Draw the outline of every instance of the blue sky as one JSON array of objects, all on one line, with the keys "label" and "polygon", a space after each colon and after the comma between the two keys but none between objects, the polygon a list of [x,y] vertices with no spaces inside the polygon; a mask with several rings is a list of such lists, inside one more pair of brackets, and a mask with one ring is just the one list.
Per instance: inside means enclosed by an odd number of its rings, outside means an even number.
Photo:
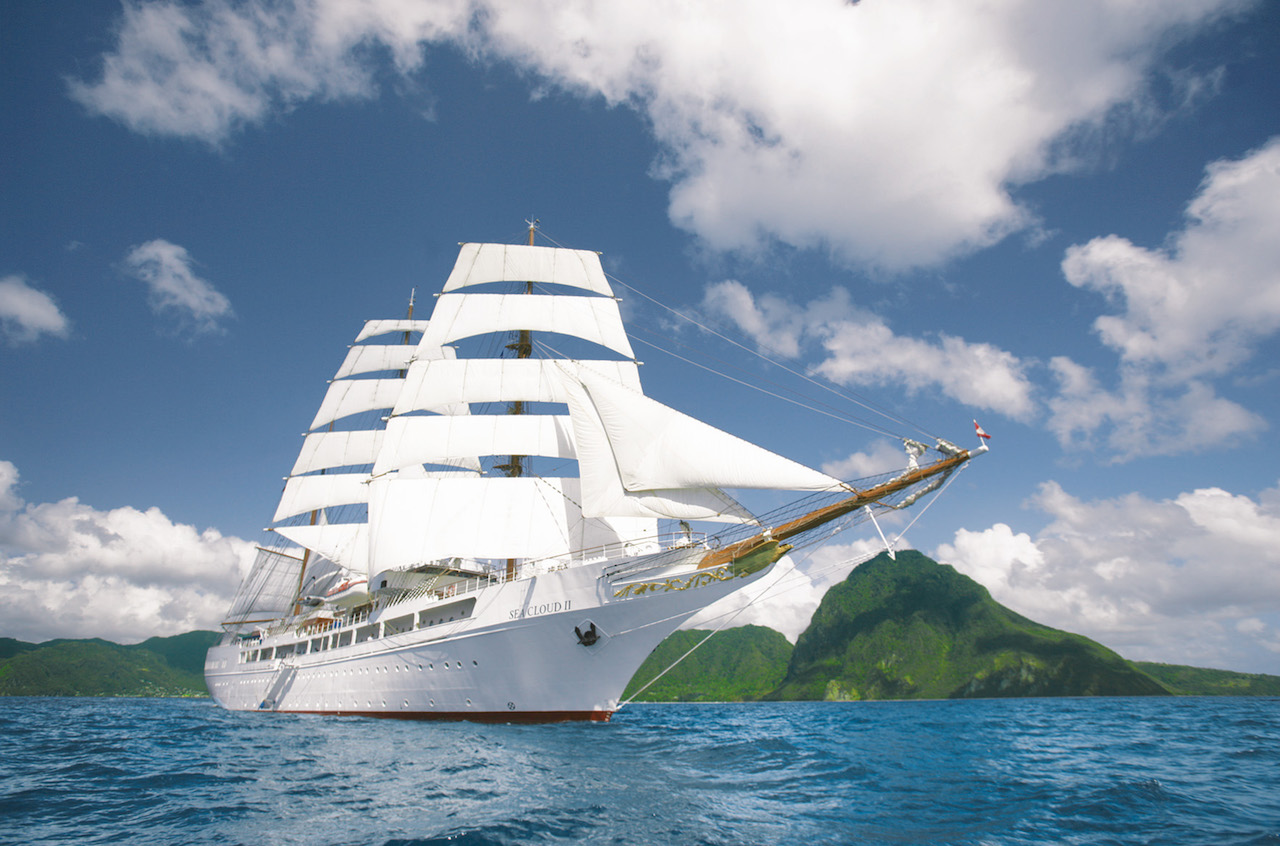
[{"label": "blue sky", "polygon": [[[530,215],[560,245],[601,251],[607,272],[646,295],[953,440],[972,444],[971,417],[993,435],[992,447],[907,534],[907,542],[979,579],[998,600],[1035,619],[1097,638],[1128,657],[1280,673],[1280,464],[1274,457],[1280,349],[1280,8],[1242,0],[976,4],[937,0],[657,2],[266,2],[7,4],[0,14],[4,156],[0,160],[0,565],[4,635],[31,640],[95,635],[126,641],[215,625],[271,512],[302,432],[363,319],[400,315],[412,290],[438,291],[462,241],[521,241]],[[881,469],[893,443],[698,371],[639,342],[649,394],[794,458],[850,476]],[[654,331],[739,363],[758,381],[786,375],[689,327],[624,288],[624,314],[640,340]],[[811,586],[750,613],[794,634],[826,581],[816,574]],[[853,541],[820,554],[832,562],[861,548]]]}]

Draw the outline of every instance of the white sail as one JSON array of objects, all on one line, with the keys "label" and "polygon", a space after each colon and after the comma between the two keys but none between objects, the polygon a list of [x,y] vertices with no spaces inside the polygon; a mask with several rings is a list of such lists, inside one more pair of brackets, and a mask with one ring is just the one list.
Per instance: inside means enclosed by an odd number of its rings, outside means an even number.
[{"label": "white sail", "polygon": [[[447,409],[469,403],[546,402],[566,402],[562,378],[556,374],[557,361],[544,359],[451,359],[434,361],[418,360],[412,363],[406,377],[403,391],[393,411],[394,416],[422,410],[450,413]],[[577,367],[639,390],[640,384],[637,364],[632,361],[585,360],[576,362]]]},{"label": "white sail", "polygon": [[356,431],[329,431],[312,433],[306,436],[298,458],[289,475],[296,476],[330,468],[373,464],[383,441],[384,434],[383,430],[360,430]]},{"label": "white sail", "polygon": [[416,464],[439,463],[482,456],[503,455],[526,455],[574,458],[572,427],[568,415],[471,415],[467,416],[410,416],[394,417],[388,422],[386,444],[379,454],[373,470],[375,475]]},{"label": "white sail", "polygon": [[395,405],[405,383],[404,378],[386,379],[342,379],[331,383],[319,409],[309,428],[315,430],[347,416],[379,409],[390,409]]},{"label": "white sail", "polygon": [[377,319],[367,321],[356,339],[356,343],[375,337],[391,333],[424,332],[428,324],[428,320],[398,319]]},{"label": "white sail", "polygon": [[369,527],[366,522],[275,527],[274,531],[293,542],[314,552],[352,572],[366,574],[369,569]]},{"label": "white sail", "polygon": [[344,362],[337,372],[334,378],[339,379],[359,374],[382,371],[397,371],[406,369],[410,358],[415,354],[416,346],[403,344],[389,345],[359,344],[351,347]]},{"label": "white sail", "polygon": [[574,414],[575,428],[601,426],[623,487],[629,491],[677,488],[729,487],[805,491],[839,490],[843,482],[711,426],[630,389],[585,371],[569,376],[565,367],[560,370],[582,387],[582,392],[574,392],[580,401],[570,407],[580,406],[583,394],[590,402],[595,415]]},{"label": "white sail", "polygon": [[616,301],[602,297],[508,294],[443,294],[437,300],[430,323],[419,345],[425,348],[440,347],[462,339],[490,333],[528,330],[568,335],[606,347],[630,359],[635,357],[624,331]]},{"label": "white sail", "polygon": [[278,507],[272,521],[276,522],[296,515],[324,508],[367,502],[369,474],[359,473],[349,474],[334,474],[295,476],[288,479]]},{"label": "white sail", "polygon": [[630,491],[624,488],[613,451],[601,419],[580,381],[565,372],[566,363],[555,370],[561,377],[574,426],[579,465],[582,513],[588,517],[643,517],[740,523],[753,523],[756,519],[734,499],[716,488],[654,489]]},{"label": "white sail", "polygon": [[474,285],[502,281],[515,281],[567,285],[610,296],[612,292],[604,276],[598,254],[588,251],[520,245],[484,244],[468,243],[462,245],[458,260],[443,290],[449,292]]},{"label": "white sail", "polygon": [[576,479],[505,478],[500,477],[409,479],[387,476],[371,481],[370,515],[372,556],[379,568],[406,567],[455,556],[467,558],[540,558],[564,554],[582,545],[582,517],[565,488],[576,488]]}]

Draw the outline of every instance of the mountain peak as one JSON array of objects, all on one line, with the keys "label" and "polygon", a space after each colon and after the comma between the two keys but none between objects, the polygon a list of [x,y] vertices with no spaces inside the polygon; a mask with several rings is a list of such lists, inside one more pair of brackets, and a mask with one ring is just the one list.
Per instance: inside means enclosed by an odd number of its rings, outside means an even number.
[{"label": "mountain peak", "polygon": [[854,569],[844,582],[828,591],[807,630],[798,638],[784,682],[769,698],[827,700],[996,697],[1060,695],[1160,695],[1168,692],[1158,683],[1112,651],[1087,638],[1034,623],[994,601],[984,586],[914,550],[903,550],[892,560],[884,553]]}]

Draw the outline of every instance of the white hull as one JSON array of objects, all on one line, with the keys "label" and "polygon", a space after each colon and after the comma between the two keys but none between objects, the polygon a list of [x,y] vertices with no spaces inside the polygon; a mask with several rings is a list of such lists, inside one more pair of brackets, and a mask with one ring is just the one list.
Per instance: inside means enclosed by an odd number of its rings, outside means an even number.
[{"label": "white hull", "polygon": [[[676,579],[670,572],[627,581],[659,585],[639,595],[615,596],[627,583],[602,576],[603,564],[592,564],[495,585],[450,598],[425,597],[379,609],[358,624],[300,635],[296,626],[245,642],[233,639],[209,650],[205,677],[215,702],[228,709],[301,713],[359,715],[417,719],[461,719],[487,721],[609,720],[636,669],[657,645],[691,615],[712,602],[758,579],[769,568],[745,577],[726,578],[727,570],[695,571],[686,565]],[[380,637],[312,652],[309,646],[326,638],[333,644],[380,626]],[[276,650],[305,642],[307,653],[275,657]],[[593,623],[599,639],[585,646],[574,631],[588,632]],[[435,614],[465,613],[467,617],[437,623]],[[413,624],[407,631],[395,633],[408,616]],[[254,660],[269,649],[271,658]]]}]

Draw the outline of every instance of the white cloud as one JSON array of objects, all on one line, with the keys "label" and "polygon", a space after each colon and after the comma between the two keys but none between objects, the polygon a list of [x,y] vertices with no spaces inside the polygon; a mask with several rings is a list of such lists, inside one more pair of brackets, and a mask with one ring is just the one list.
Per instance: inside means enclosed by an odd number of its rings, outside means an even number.
[{"label": "white cloud", "polygon": [[1049,365],[1058,382],[1058,393],[1048,401],[1049,413],[1048,428],[1065,448],[1097,448],[1111,453],[1117,461],[1156,455],[1175,455],[1229,443],[1266,429],[1265,419],[1234,402],[1218,396],[1210,383],[1197,379],[1178,384],[1139,368],[1121,367],[1119,387],[1113,391],[1100,387],[1093,372],[1064,357],[1055,357]]},{"label": "white cloud", "polygon": [[818,547],[812,552],[794,552],[781,559],[772,572],[759,582],[708,606],[680,627],[686,629],[710,629],[755,625],[766,626],[780,632],[793,643],[808,626],[823,597],[830,588],[847,577],[856,564],[879,553],[884,547],[877,542],[864,539],[843,545],[831,544]]},{"label": "white cloud", "polygon": [[1144,84],[1164,48],[1209,20],[1249,5],[1248,0],[1186,0],[1136,3],[1120,0],[965,2],[958,0],[796,0],[786,4],[770,0],[658,0],[643,4],[613,0],[441,0],[437,2],[308,0],[280,3],[207,0],[202,5],[127,2],[114,51],[105,56],[98,81],[72,83],[72,94],[94,112],[113,117],[138,132],[187,136],[218,144],[234,132],[304,100],[371,96],[375,57],[388,54],[402,74],[419,70],[424,46],[447,41],[485,58],[516,63],[569,90],[645,113],[663,152],[657,171],[672,182],[670,215],[718,249],[750,249],[764,234],[796,246],[827,246],[846,261],[893,267],[936,264],[951,255],[985,246],[1032,222],[1009,188],[1070,166],[1081,153],[1077,141],[1117,112],[1154,113]]},{"label": "white cloud", "polygon": [[45,334],[64,338],[68,336],[70,323],[51,296],[30,286],[24,278],[18,275],[10,275],[0,278],[0,332],[11,345],[32,342]]},{"label": "white cloud", "polygon": [[982,531],[958,530],[953,543],[940,546],[934,555],[984,585],[997,601],[1041,623],[1091,636],[1129,658],[1276,673],[1269,644],[1280,639],[1280,508],[1272,488],[1256,500],[1215,488],[1200,489],[1158,502],[1137,494],[1088,502],[1072,496],[1054,482],[1043,484],[1033,504],[1052,520],[1034,539],[1001,523]]},{"label": "white cloud", "polygon": [[16,510],[21,507],[22,501],[16,490],[19,480],[19,474],[15,465],[8,461],[0,460],[0,513]]},{"label": "white cloud", "polygon": [[838,385],[897,385],[912,391],[935,390],[958,401],[1024,421],[1035,412],[1032,384],[1024,373],[1025,365],[1011,354],[984,343],[973,343],[940,333],[934,341],[897,335],[881,318],[854,307],[846,290],[836,288],[827,296],[801,306],[770,294],[758,299],[738,281],[729,280],[708,287],[701,309],[713,319],[728,320],[767,350],[795,358],[809,345],[821,346],[826,356],[812,369]]},{"label": "white cloud", "polygon": [[1060,390],[1050,402],[1050,427],[1064,446],[1102,445],[1120,459],[1175,453],[1230,442],[1266,428],[1262,417],[1217,394],[1213,381],[1250,359],[1260,342],[1280,331],[1280,244],[1273,234],[1280,228],[1280,142],[1279,138],[1240,159],[1212,163],[1196,197],[1188,205],[1186,227],[1170,235],[1162,248],[1146,250],[1114,234],[1068,249],[1061,268],[1071,285],[1102,292],[1121,312],[1100,316],[1093,325],[1103,343],[1120,356],[1116,388],[1102,387],[1094,373],[1063,356],[1050,362]]},{"label": "white cloud", "polygon": [[156,239],[132,248],[125,259],[124,268],[130,275],[147,285],[152,309],[158,315],[167,315],[176,319],[180,327],[195,332],[216,332],[220,330],[219,320],[233,315],[228,299],[206,281],[196,276],[192,268],[192,261],[186,249],[162,239]]},{"label": "white cloud", "polygon": [[0,460],[0,610],[7,635],[36,642],[55,637],[101,637],[119,642],[135,642],[149,637],[217,627],[256,551],[251,542],[173,522],[155,507],[142,511],[127,506],[102,512],[71,498],[52,503],[24,503],[15,490],[19,474],[12,463]]},{"label": "white cloud", "polygon": [[902,469],[907,466],[908,457],[901,442],[877,439],[868,452],[858,451],[841,460],[824,463],[821,468],[826,474],[842,480],[850,480],[868,477]]},{"label": "white cloud", "polygon": [[1280,228],[1280,137],[1238,160],[1211,163],[1199,192],[1187,207],[1187,227],[1171,235],[1166,246],[1151,251],[1113,234],[1069,249],[1061,266],[1070,284],[1099,291],[1124,308],[1120,314],[1100,316],[1093,325],[1104,343],[1118,352],[1124,362],[1161,366],[1176,380],[1224,373],[1250,356],[1257,341],[1280,330],[1280,240],[1274,236]]}]

